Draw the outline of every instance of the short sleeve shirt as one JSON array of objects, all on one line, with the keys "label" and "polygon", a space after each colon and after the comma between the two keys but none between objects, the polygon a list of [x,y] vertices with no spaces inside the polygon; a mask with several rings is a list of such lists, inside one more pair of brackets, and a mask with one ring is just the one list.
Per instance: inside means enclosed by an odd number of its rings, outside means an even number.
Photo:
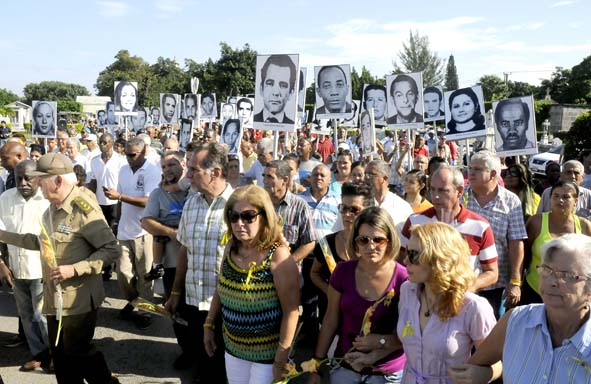
[{"label": "short sleeve shirt", "polygon": [[318,240],[318,235],[315,230],[314,223],[310,209],[307,203],[301,198],[287,191],[286,195],[276,208],[278,214],[284,221],[283,233],[287,241],[290,245],[292,252],[296,250],[302,245],[314,241]]}]

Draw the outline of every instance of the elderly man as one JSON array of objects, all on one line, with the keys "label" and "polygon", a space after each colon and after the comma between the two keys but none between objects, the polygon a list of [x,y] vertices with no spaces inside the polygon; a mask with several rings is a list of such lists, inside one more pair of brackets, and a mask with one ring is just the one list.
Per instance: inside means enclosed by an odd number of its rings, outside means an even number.
[{"label": "elderly man", "polygon": [[88,174],[89,168],[88,163],[88,159],[80,153],[81,147],[80,141],[75,138],[71,137],[67,139],[66,146],[66,154],[71,160],[73,165],[81,165]]},{"label": "elderly man", "polygon": [[254,122],[264,122],[275,123],[292,124],[295,122],[287,116],[285,112],[286,103],[293,97],[294,89],[297,76],[296,67],[289,55],[283,54],[269,56],[261,69],[261,77],[260,90],[263,100],[263,109],[258,113],[254,115]]},{"label": "elderly man", "polygon": [[323,106],[316,109],[316,114],[350,114],[352,111],[352,105],[347,99],[349,92],[349,87],[347,81],[347,77],[342,67],[337,65],[332,65],[328,66],[323,66],[318,72],[316,88],[317,95],[323,100]]},{"label": "elderly man", "polygon": [[[562,181],[569,181],[573,182],[579,186],[579,196],[575,210],[575,213],[579,216],[586,218],[591,218],[591,190],[588,189],[581,186],[584,179],[584,167],[582,163],[577,160],[569,160],[563,164],[559,179]],[[548,187],[543,191],[540,203],[537,210],[537,213],[547,212],[551,210],[551,204],[550,197],[551,187]]]},{"label": "elderly man", "polygon": [[119,201],[119,223],[117,233],[117,238],[121,245],[121,255],[118,261],[118,281],[121,292],[128,303],[120,312],[121,318],[133,320],[140,329],[145,329],[152,323],[149,314],[133,315],[134,308],[131,302],[138,297],[151,301],[153,294],[153,284],[143,278],[151,268],[153,260],[152,245],[152,236],[140,226],[140,221],[149,197],[152,191],[157,188],[161,180],[160,170],[146,160],[145,156],[146,146],[143,140],[139,138],[133,138],[126,143],[126,155],[128,164],[122,167],[119,174],[117,189],[112,188],[104,191],[105,196],[110,199]]},{"label": "elderly man", "polygon": [[65,155],[66,155],[67,147],[67,143],[70,136],[68,135],[67,131],[59,130],[56,136],[57,136],[58,148],[59,152]]},{"label": "elderly man", "polygon": [[242,140],[240,146],[240,152],[239,156],[241,157],[241,165],[244,172],[248,171],[257,159],[257,153],[253,149],[253,145],[250,141]]},{"label": "elderly man", "polygon": [[414,225],[420,225],[433,221],[441,221],[452,224],[465,238],[470,248],[470,263],[479,274],[472,288],[476,292],[497,283],[498,275],[497,252],[496,251],[493,232],[487,220],[459,204],[464,191],[464,181],[462,172],[448,165],[444,165],[433,174],[430,185],[433,207],[421,213],[411,215],[406,222],[402,230],[401,243],[403,250],[400,257],[400,261],[404,261],[405,250],[410,236],[410,227]]},{"label": "elderly man", "polygon": [[[0,244],[0,248],[2,255],[0,259],[0,281],[5,285],[13,289],[19,316],[22,322],[24,334],[33,358],[21,366],[20,371],[31,371],[39,367],[48,370],[50,361],[46,319],[41,310],[43,299],[42,269],[39,251],[25,249],[11,245]],[[32,160],[24,160],[17,164],[14,170],[16,182],[16,187],[6,191],[0,200],[0,218],[8,231],[18,233],[32,233],[39,234],[41,230],[40,224],[42,216],[49,206],[49,202],[42,195],[37,178],[25,176],[27,172],[35,171],[36,163]]]},{"label": "elderly man", "polygon": [[310,188],[303,192],[300,196],[309,206],[312,212],[312,215],[318,238],[323,237],[333,232],[332,229],[338,219],[339,213],[338,206],[340,203],[340,197],[334,192],[329,189],[331,181],[331,175],[330,168],[323,164],[319,164],[313,170],[310,176]]},{"label": "elderly man", "polygon": [[422,171],[426,173],[428,169],[429,158],[427,156],[423,155],[418,155],[414,157],[413,164],[413,169],[421,170]]},{"label": "elderly man", "polygon": [[103,264],[113,262],[120,252],[115,237],[103,217],[96,200],[84,190],[76,187],[77,180],[70,160],[62,154],[53,153],[42,156],[37,163],[36,171],[26,173],[26,177],[40,177],[39,183],[45,197],[51,205],[42,216],[42,235],[33,234],[21,234],[0,230],[0,241],[23,248],[37,250],[42,248],[43,312],[47,317],[49,343],[58,383],[81,383],[85,380],[90,383],[119,383],[117,379],[112,377],[103,355],[96,350],[92,342],[97,319],[97,311],[105,296],[100,274]]},{"label": "elderly man", "polygon": [[524,253],[524,241],[527,237],[523,216],[521,202],[517,196],[498,184],[498,180],[500,177],[501,165],[499,158],[492,152],[484,150],[473,155],[469,169],[469,179],[470,187],[466,188],[464,199],[464,206],[488,220],[493,230],[496,248],[498,255],[499,275],[497,283],[488,289],[481,291],[479,294],[487,299],[495,311],[498,318],[503,296],[506,300],[505,307],[512,307],[518,304],[521,295],[522,272]]},{"label": "elderly man", "polygon": [[298,141],[296,149],[296,152],[299,158],[299,182],[303,185],[307,187],[309,186],[309,178],[312,171],[317,165],[321,164],[321,162],[312,157],[313,149],[311,143],[309,139],[305,137],[301,137]]},{"label": "elderly man", "polygon": [[88,134],[87,136],[82,139],[82,143],[86,145],[87,148],[81,152],[83,156],[90,160],[97,156],[101,155],[101,151],[97,144],[97,136],[94,134]]},{"label": "elderly man", "polygon": [[412,207],[404,200],[390,191],[388,187],[390,171],[390,165],[382,160],[373,160],[366,166],[365,173],[365,177],[366,181],[372,188],[375,200],[375,205],[385,209],[389,213],[398,229],[400,230],[407,219],[413,212]]},{"label": "elderly man", "polygon": [[221,326],[221,318],[215,326],[218,350],[212,359],[206,354],[203,341],[203,328],[216,286],[219,269],[224,253],[225,245],[222,239],[228,229],[223,218],[225,205],[233,191],[226,179],[228,166],[227,153],[224,147],[219,144],[198,144],[188,164],[187,178],[191,181],[191,187],[199,192],[191,196],[185,204],[179,224],[177,238],[181,245],[177,258],[176,273],[170,297],[166,303],[166,308],[173,313],[177,312],[189,322],[185,342],[189,349],[183,352],[196,357],[193,361],[198,363],[198,370],[195,374],[195,382],[211,383],[219,381],[220,377],[225,377],[224,356]]},{"label": "elderly man", "polygon": [[264,169],[268,162],[270,162],[273,158],[273,140],[269,138],[263,138],[257,143],[256,147],[256,151],[257,159],[248,170],[244,172],[244,177],[252,180],[256,178],[257,185],[262,187],[264,185],[263,174]]}]

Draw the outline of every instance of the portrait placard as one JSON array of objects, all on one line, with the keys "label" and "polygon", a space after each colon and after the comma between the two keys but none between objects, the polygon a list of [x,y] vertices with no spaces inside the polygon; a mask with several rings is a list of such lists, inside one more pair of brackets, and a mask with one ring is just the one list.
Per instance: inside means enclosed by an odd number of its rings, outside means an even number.
[{"label": "portrait placard", "polygon": [[180,102],[180,94],[160,93],[160,99],[161,103],[160,108],[161,113],[160,118],[160,124],[168,124],[177,123],[179,119],[181,103]]},{"label": "portrait placard", "polygon": [[139,109],[138,102],[138,91],[137,82],[121,81],[116,81],[114,84],[114,93],[115,113],[119,115],[135,115]]},{"label": "portrait placard", "polygon": [[233,154],[238,155],[240,150],[240,145],[243,132],[242,127],[241,121],[238,119],[230,119],[225,122],[222,130],[221,143],[228,145],[228,154]]},{"label": "portrait placard", "polygon": [[257,55],[254,107],[256,112],[253,119],[253,125],[255,129],[270,130],[295,131],[295,125],[298,96],[299,76],[299,54],[275,54],[273,55]]},{"label": "portrait placard", "polygon": [[359,126],[361,131],[362,139],[362,149],[364,158],[373,154],[377,154],[376,135],[375,128],[375,124],[373,115],[373,111],[372,109],[362,112],[359,117]]},{"label": "portrait placard", "polygon": [[187,119],[181,119],[181,123],[179,135],[179,146],[184,150],[186,149],[187,145],[191,142],[193,134],[193,121],[195,120]]},{"label": "portrait placard", "polygon": [[55,138],[57,129],[57,102],[53,101],[33,101],[32,104],[33,109],[32,112],[32,136],[42,138]]},{"label": "portrait placard", "polygon": [[192,93],[184,94],[184,98],[182,106],[182,111],[181,115],[183,119],[194,120],[197,115],[197,111],[199,107],[197,94]]},{"label": "portrait placard", "polygon": [[353,100],[352,103],[352,111],[349,115],[349,117],[344,119],[341,123],[343,125],[350,127],[357,127],[359,122],[359,120],[360,100]]},{"label": "portrait placard", "polygon": [[217,118],[217,114],[216,95],[215,93],[205,93],[201,95],[201,112],[200,110],[201,116],[199,117],[203,120],[209,119],[210,120]]},{"label": "portrait placard", "polygon": [[233,118],[235,118],[235,106],[237,105],[230,103],[220,103],[220,121],[222,125],[222,127],[225,123],[225,122]]},{"label": "portrait placard", "polygon": [[509,156],[526,155],[538,153],[537,147],[535,117],[533,105],[533,96],[525,96],[523,97],[516,97],[493,102],[494,123],[495,133],[495,146],[497,154],[504,157]]},{"label": "portrait placard", "polygon": [[306,87],[305,87],[307,75],[307,67],[300,67],[300,73],[298,82],[299,84],[297,101],[298,99],[297,108],[297,115],[303,122],[303,117],[305,110]]},{"label": "portrait placard", "polygon": [[198,93],[199,83],[199,79],[195,77],[192,77],[190,81],[190,85],[191,91],[192,94],[196,94]]},{"label": "portrait placard", "polygon": [[364,84],[362,97],[361,108],[362,111],[366,111],[372,108],[374,109],[375,125],[378,126],[384,126],[386,122],[388,107],[387,91],[385,86],[374,84]]},{"label": "portrait placard", "polygon": [[342,65],[331,65],[314,67],[315,75],[316,96],[315,111],[315,119],[345,119],[350,116],[353,109],[350,64],[344,64]]},{"label": "portrait placard", "polygon": [[139,107],[139,108],[136,115],[128,116],[129,121],[131,128],[134,132],[137,132],[144,129],[148,119],[147,118],[147,111],[143,107]]},{"label": "portrait placard", "polygon": [[444,97],[443,86],[430,86],[423,90],[424,118],[424,122],[431,122],[445,119]]},{"label": "portrait placard", "polygon": [[445,92],[444,95],[446,134],[447,140],[456,140],[484,136],[486,135],[486,127],[484,109],[483,94],[481,86],[475,86],[470,88],[464,88]]},{"label": "portrait placard", "polygon": [[236,102],[236,115],[241,121],[243,128],[252,128],[253,124],[254,108],[255,102],[253,98],[245,97],[240,97]]},{"label": "portrait placard", "polygon": [[106,126],[106,122],[107,118],[106,114],[106,110],[102,109],[103,110],[99,110],[96,112],[97,122],[97,126],[100,128]]},{"label": "portrait placard", "polygon": [[413,73],[390,75],[386,77],[386,85],[388,102],[387,109],[387,125],[392,128],[399,129],[418,129],[424,127],[423,115],[422,72]]},{"label": "portrait placard", "polygon": [[150,117],[149,115],[151,125],[158,126],[160,125],[160,119],[161,113],[160,108],[156,106],[152,106],[150,109]]}]

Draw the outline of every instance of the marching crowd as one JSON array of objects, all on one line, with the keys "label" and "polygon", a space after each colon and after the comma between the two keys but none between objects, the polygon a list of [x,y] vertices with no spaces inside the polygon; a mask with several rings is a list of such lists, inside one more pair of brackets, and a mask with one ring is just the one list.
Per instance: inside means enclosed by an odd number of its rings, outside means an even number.
[{"label": "marching crowd", "polygon": [[20,370],[53,372],[60,383],[118,383],[102,353],[91,342],[104,295],[103,282],[115,275],[126,304],[118,315],[143,330],[151,326],[153,313],[145,310],[154,300],[154,279],[163,279],[165,314],[170,315],[180,351],[173,367],[194,370],[194,383],[266,383],[286,381],[300,373],[292,363],[293,350],[307,344],[314,358],[302,365],[310,383],[321,383],[323,374],[332,383],[487,383],[502,377],[503,383],[591,383],[591,330],[589,301],[591,297],[591,196],[590,153],[584,152],[580,160],[547,163],[546,177],[535,185],[526,162],[512,158],[501,159],[486,148],[462,159],[456,143],[435,132],[387,134],[377,143],[378,154],[364,155],[360,133],[336,129],[336,138],[306,129],[279,137],[277,145],[269,134],[245,128],[238,155],[228,155],[228,147],[218,143],[219,129],[215,122],[195,130],[194,139],[182,150],[173,128],[150,126],[137,132],[102,133],[91,126],[80,134],[73,129],[59,130],[56,138],[28,145],[23,136],[11,135],[0,148],[3,188],[0,197],[0,282],[14,291],[22,334],[32,356]]}]

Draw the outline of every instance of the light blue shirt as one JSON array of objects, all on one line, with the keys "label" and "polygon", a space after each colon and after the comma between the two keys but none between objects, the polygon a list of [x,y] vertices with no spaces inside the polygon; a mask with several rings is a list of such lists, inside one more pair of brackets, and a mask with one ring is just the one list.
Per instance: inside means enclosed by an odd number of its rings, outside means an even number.
[{"label": "light blue shirt", "polygon": [[539,303],[515,308],[508,321],[503,352],[503,380],[504,384],[571,383],[583,384],[591,382],[591,327],[590,320],[586,321],[571,339],[564,340],[561,346],[553,348],[546,318],[545,306]]},{"label": "light blue shirt", "polygon": [[338,206],[341,202],[339,196],[329,189],[326,195],[325,195],[317,202],[312,196],[309,187],[307,190],[299,195],[309,206],[311,211],[315,228],[319,239],[333,232],[333,228],[339,216]]}]

